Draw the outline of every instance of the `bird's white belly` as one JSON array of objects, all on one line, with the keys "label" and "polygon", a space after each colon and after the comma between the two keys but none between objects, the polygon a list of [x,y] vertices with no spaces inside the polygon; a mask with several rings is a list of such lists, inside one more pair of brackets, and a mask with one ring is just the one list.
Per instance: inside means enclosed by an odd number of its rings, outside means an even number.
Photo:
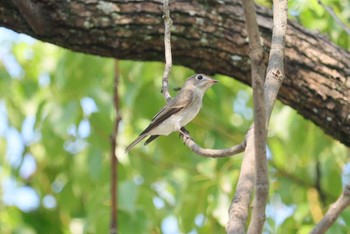
[{"label": "bird's white belly", "polygon": [[185,109],[184,109],[173,115],[164,121],[159,125],[147,133],[147,135],[168,135],[172,132],[180,130],[180,128],[184,126],[190,122],[198,113],[200,108],[200,105],[199,108],[194,110],[193,107],[191,110]]}]

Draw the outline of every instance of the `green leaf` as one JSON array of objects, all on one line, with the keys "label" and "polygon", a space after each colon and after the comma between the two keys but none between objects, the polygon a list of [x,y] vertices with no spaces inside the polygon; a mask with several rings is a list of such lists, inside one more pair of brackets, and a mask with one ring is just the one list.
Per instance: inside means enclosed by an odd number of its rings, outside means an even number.
[{"label": "green leaf", "polygon": [[138,196],[138,186],[132,181],[127,181],[120,183],[120,185],[118,187],[119,196],[118,197],[118,202],[120,209],[124,210],[130,213],[132,213],[136,212],[136,200]]}]

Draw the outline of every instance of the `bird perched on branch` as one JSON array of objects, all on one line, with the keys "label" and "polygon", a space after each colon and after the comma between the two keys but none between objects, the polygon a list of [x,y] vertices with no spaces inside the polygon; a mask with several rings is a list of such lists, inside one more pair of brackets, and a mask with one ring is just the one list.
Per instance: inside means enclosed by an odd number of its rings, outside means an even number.
[{"label": "bird perched on branch", "polygon": [[179,131],[185,135],[189,135],[182,128],[192,120],[198,113],[202,105],[202,99],[206,91],[214,84],[219,82],[203,74],[196,74],[189,78],[188,78],[183,87],[175,97],[171,100],[153,117],[152,121],[149,125],[125,150],[126,153],[133,148],[137,144],[146,137],[151,136],[146,140],[144,145],[146,145],[155,139],[160,135],[168,135],[172,132]]}]

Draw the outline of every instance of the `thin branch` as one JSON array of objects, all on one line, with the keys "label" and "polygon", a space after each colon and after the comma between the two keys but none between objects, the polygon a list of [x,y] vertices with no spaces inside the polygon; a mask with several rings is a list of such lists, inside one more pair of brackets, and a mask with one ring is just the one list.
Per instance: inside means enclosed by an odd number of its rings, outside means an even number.
[{"label": "thin branch", "polygon": [[334,223],[343,211],[344,209],[350,205],[350,184],[347,184],[344,189],[342,194],[335,203],[332,204],[326,214],[323,218],[316,226],[312,231],[311,234],[322,234],[326,232]]},{"label": "thin branch", "polygon": [[117,190],[118,184],[117,186],[118,180],[118,159],[116,154],[117,142],[117,137],[119,126],[121,119],[120,111],[119,96],[118,88],[119,80],[119,74],[118,63],[119,62],[115,61],[114,87],[114,94],[113,101],[116,115],[114,128],[111,139],[112,146],[111,149],[111,213],[110,230],[110,234],[118,234],[118,227],[117,206],[118,194]]},{"label": "thin branch", "polygon": [[246,140],[241,143],[237,145],[235,145],[229,148],[219,149],[202,148],[191,139],[181,134],[180,134],[183,139],[185,145],[190,148],[193,152],[199,155],[204,157],[215,158],[219,158],[236,155],[244,151],[246,146]]},{"label": "thin branch", "polygon": [[[287,26],[287,0],[273,0],[273,30],[271,47],[265,85],[266,121],[266,127],[268,125],[276,98],[284,78],[284,68],[285,46],[285,41]],[[256,192],[254,206],[260,206],[258,210],[253,207],[252,222],[247,233],[262,233],[263,223],[265,219],[265,210],[268,193],[268,179],[267,164],[259,163],[261,164],[256,163],[256,167],[261,167],[260,175],[256,175],[257,180],[256,185]],[[255,228],[253,222],[257,222],[258,228]],[[260,157],[260,160],[265,159],[266,161],[266,156],[264,157]],[[260,168],[256,168],[258,173]],[[257,199],[261,199],[261,201],[257,201]],[[264,215],[260,214],[264,211]]]},{"label": "thin branch", "polygon": [[282,0],[278,1],[274,0],[273,2],[274,6],[273,17],[273,31],[271,47],[267,72],[265,83],[265,95],[267,122],[267,126],[270,119],[274,104],[277,98],[277,95],[285,77],[284,72],[285,43],[286,32],[287,28],[287,0]]},{"label": "thin branch", "polygon": [[245,233],[245,226],[249,213],[249,205],[250,203],[254,185],[254,168],[255,164],[254,149],[254,127],[252,126],[248,132],[246,138],[247,144],[242,162],[241,169],[236,189],[236,192],[229,209],[229,219],[226,230],[227,234],[241,234]]},{"label": "thin branch", "polygon": [[[274,1],[274,24],[271,49],[270,53],[269,62],[265,84],[266,121],[268,124],[273,107],[280,87],[284,78],[284,69],[283,65],[287,19],[287,0],[282,0],[280,1]],[[248,216],[248,210],[252,192],[254,179],[253,165],[255,165],[254,157],[252,157],[252,153],[248,153],[254,151],[253,142],[255,133],[252,129],[250,134],[248,134],[247,141],[247,146],[242,164],[242,168],[237,186],[236,193],[229,210],[229,221],[227,229],[227,233],[244,233],[245,224]]]},{"label": "thin branch", "polygon": [[339,25],[349,36],[350,34],[350,28],[342,22],[339,18],[335,13],[332,8],[329,7],[323,4],[324,3],[320,0],[318,0],[318,3],[328,12]]},{"label": "thin branch", "polygon": [[163,16],[165,29],[164,34],[165,57],[165,65],[163,77],[162,82],[162,86],[161,91],[164,97],[167,102],[171,99],[171,96],[168,89],[168,80],[169,76],[172,66],[171,42],[171,37],[172,19],[170,18],[169,1],[170,0],[164,0],[163,11]]},{"label": "thin branch", "polygon": [[250,0],[244,0],[243,5],[246,21],[246,28],[248,33],[250,52],[252,78],[252,82],[254,102],[254,116],[255,122],[251,129],[247,139],[247,147],[245,151],[235,195],[229,210],[229,221],[227,227],[227,233],[244,233],[246,220],[249,214],[249,206],[254,186],[254,181],[259,185],[255,186],[257,190],[252,221],[249,230],[252,233],[261,233],[262,228],[265,220],[265,210],[268,193],[268,183],[267,164],[265,148],[266,148],[266,119],[264,97],[264,77],[266,66],[264,63],[264,52],[260,41],[260,37],[255,10],[254,2]]},{"label": "thin branch", "polygon": [[264,91],[264,77],[266,69],[266,65],[263,63],[264,59],[264,52],[260,40],[260,36],[255,9],[254,2],[253,0],[244,0],[243,5],[246,22],[246,28],[248,33],[250,53],[253,95],[254,107],[254,139],[252,149],[254,150],[245,152],[245,157],[255,157],[255,196],[251,221],[249,226],[248,233],[262,233],[263,226],[266,218],[265,212],[268,195],[269,182],[268,179],[268,169],[266,154],[266,115]]}]

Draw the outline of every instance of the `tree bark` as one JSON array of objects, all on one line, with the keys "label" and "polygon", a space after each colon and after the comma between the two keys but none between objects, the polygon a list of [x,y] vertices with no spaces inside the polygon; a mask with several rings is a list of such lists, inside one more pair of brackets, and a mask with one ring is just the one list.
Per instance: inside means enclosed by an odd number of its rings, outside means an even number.
[{"label": "tree bark", "polygon": [[[51,43],[76,51],[121,59],[164,61],[162,0],[119,0],[109,1],[87,0],[41,0],[12,1],[0,1],[0,25]],[[294,22],[289,22],[287,31],[285,69],[286,77],[279,93],[279,100],[295,109],[306,118],[312,121],[330,135],[350,147],[350,53],[336,46],[323,36],[306,30]],[[197,71],[210,74],[219,73],[233,77],[245,83],[250,84],[250,71],[249,50],[241,0],[198,0],[196,1],[177,1],[170,4],[171,16],[173,20],[172,41],[173,63],[189,67]],[[265,8],[257,7],[258,21],[263,42],[267,53],[270,49],[272,26],[272,12]]]}]

